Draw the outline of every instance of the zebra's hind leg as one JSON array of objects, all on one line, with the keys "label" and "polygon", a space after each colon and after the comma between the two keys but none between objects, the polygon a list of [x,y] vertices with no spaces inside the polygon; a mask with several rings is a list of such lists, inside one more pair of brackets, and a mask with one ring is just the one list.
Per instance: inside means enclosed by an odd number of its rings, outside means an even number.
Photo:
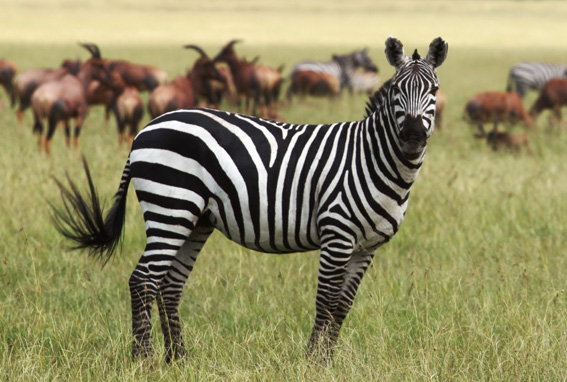
[{"label": "zebra's hind leg", "polygon": [[199,253],[206,241],[213,231],[213,228],[198,225],[185,243],[179,250],[175,258],[169,271],[160,285],[157,300],[165,346],[166,362],[170,362],[175,359],[180,359],[184,357],[186,353],[182,337],[178,309],[183,287],[192,270]]},{"label": "zebra's hind leg", "polygon": [[133,358],[147,358],[153,356],[153,348],[150,341],[151,325],[151,313],[153,301],[157,293],[157,286],[160,280],[152,278],[150,269],[147,263],[142,263],[144,256],[136,267],[129,280],[129,285],[131,297],[132,313],[132,331],[134,339],[132,354]]},{"label": "zebra's hind leg", "polygon": [[[132,309],[132,328],[134,340],[132,354],[134,358],[140,357],[145,358],[153,355],[153,349],[150,336],[151,330],[151,315],[152,305],[157,296],[161,284],[171,268],[177,254],[192,232],[193,224],[196,224],[197,218],[186,221],[186,225],[170,225],[158,222],[163,217],[147,209],[144,212],[146,219],[148,241],[144,253],[133,272],[129,280]],[[152,216],[153,220],[149,220],[146,216]]]}]

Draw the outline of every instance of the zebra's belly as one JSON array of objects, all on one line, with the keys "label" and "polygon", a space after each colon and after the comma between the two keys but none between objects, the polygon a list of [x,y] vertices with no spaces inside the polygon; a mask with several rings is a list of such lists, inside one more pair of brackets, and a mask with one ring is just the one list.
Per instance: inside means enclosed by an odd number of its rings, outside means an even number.
[{"label": "zebra's belly", "polygon": [[[285,253],[309,251],[321,248],[320,233],[316,218],[308,219],[309,223],[300,219],[296,221],[285,220],[289,224],[284,224],[284,220],[273,221],[263,221],[255,226],[250,221],[248,225],[244,221],[230,220],[225,223],[216,209],[212,208],[209,212],[209,223],[231,240],[249,249],[271,253]],[[343,237],[346,243],[351,244],[354,251],[374,252],[377,248],[388,242],[396,233],[404,218],[404,208],[399,207],[390,211],[397,224],[393,225],[383,219],[377,222],[370,223],[360,226],[348,221],[341,221],[348,226],[355,236],[351,237]],[[289,212],[289,216],[295,215]],[[236,228],[240,225],[240,229]]]},{"label": "zebra's belly", "polygon": [[[268,253],[276,253],[281,254],[286,253],[303,252],[313,250],[317,250],[322,247],[318,238],[315,242],[308,242],[305,236],[299,237],[291,236],[285,237],[282,232],[278,232],[276,236],[280,239],[272,240],[268,239],[255,241],[248,241],[244,240],[240,237],[234,237],[226,230],[222,226],[214,227],[232,241],[245,247],[256,251]],[[361,251],[372,253],[378,248],[387,243],[394,236],[395,232],[391,231],[380,234],[374,234],[360,240],[353,242],[353,252]]]},{"label": "zebra's belly", "polygon": [[320,241],[316,226],[314,222],[309,224],[300,222],[293,222],[296,224],[282,224],[282,221],[271,220],[271,222],[266,220],[250,221],[236,219],[232,220],[219,214],[219,212],[214,206],[208,210],[208,220],[211,225],[231,240],[247,248],[261,252],[274,253],[287,253],[308,251],[320,248]]},{"label": "zebra's belly", "polygon": [[376,233],[371,235],[367,237],[355,244],[355,250],[369,253],[373,253],[376,249],[387,243],[392,237],[395,234],[392,232],[386,232],[381,234]]}]

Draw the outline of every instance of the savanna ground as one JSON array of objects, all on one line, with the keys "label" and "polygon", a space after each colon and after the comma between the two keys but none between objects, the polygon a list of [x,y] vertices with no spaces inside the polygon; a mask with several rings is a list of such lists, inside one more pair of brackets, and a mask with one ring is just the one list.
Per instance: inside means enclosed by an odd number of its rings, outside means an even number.
[{"label": "savanna ground", "polygon": [[[430,40],[441,34],[449,43],[449,57],[438,73],[448,100],[444,128],[432,137],[422,172],[414,187],[405,223],[392,241],[377,252],[342,331],[333,365],[322,369],[305,361],[304,351],[313,323],[318,253],[277,256],[254,253],[237,246],[216,233],[206,246],[184,291],[180,312],[189,354],[185,362],[165,365],[158,321],[155,326],[156,357],[150,366],[130,360],[130,304],[127,280],[144,246],[143,221],[134,194],[130,193],[123,249],[104,269],[83,254],[71,251],[51,225],[47,201],[58,202],[58,191],[50,176],[84,179],[79,154],[65,149],[62,131],[55,133],[52,158],[38,154],[29,111],[20,126],[2,93],[0,156],[0,375],[2,381],[307,380],[503,380],[565,380],[567,376],[567,302],[566,289],[567,173],[565,128],[549,129],[546,115],[540,118],[534,131],[529,132],[531,153],[492,152],[486,144],[473,138],[474,129],[462,120],[464,101],[479,90],[504,90],[508,67],[521,60],[567,62],[567,4],[561,2],[371,1],[352,2],[306,1],[183,2],[119,1],[0,1],[0,57],[12,59],[22,71],[32,68],[56,66],[65,58],[87,58],[88,54],[76,45],[77,41],[98,42],[104,56],[162,66],[173,76],[183,72],[195,60],[195,53],[180,49],[180,44],[200,44],[213,56],[227,40],[242,38],[236,52],[251,58],[259,54],[263,63],[276,66],[286,63],[286,75],[294,63],[306,58],[326,60],[332,55],[367,46],[386,80],[393,72],[383,56],[383,42],[390,33],[403,41],[409,54],[416,46],[424,55]],[[108,208],[128,153],[119,149],[113,120],[105,127],[102,110],[94,108],[85,122],[81,151],[89,161],[99,191]],[[329,122],[362,118],[366,98],[345,94],[336,101],[308,99],[281,106],[281,114],[290,122]],[[524,103],[529,107],[535,97],[533,93]]]}]

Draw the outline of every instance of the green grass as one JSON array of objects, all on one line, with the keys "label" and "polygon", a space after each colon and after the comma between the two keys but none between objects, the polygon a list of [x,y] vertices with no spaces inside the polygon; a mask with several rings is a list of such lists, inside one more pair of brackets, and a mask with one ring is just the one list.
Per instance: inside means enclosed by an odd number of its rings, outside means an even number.
[{"label": "green grass", "polygon": [[[223,26],[207,27],[214,6],[178,5],[171,1],[161,10],[147,0],[128,13],[126,7],[140,2],[52,2],[53,8],[38,2],[10,3],[1,1],[0,20],[7,30],[0,39],[0,56],[14,60],[21,69],[58,65],[64,58],[88,56],[75,41],[99,41],[103,55],[159,65],[173,75],[183,72],[195,58],[195,54],[178,48],[183,43],[200,43],[212,56],[229,38],[245,38],[236,51],[271,65],[286,64],[286,71],[303,58],[327,59],[332,53],[368,46],[385,79],[393,73],[383,55],[383,41],[391,33],[401,38],[409,51],[417,45],[423,55],[432,38],[442,33],[450,45],[448,60],[439,70],[440,83],[448,98],[444,129],[433,136],[422,172],[414,187],[406,219],[397,237],[378,251],[341,333],[334,364],[326,368],[310,365],[303,356],[313,323],[318,253],[273,256],[250,252],[215,234],[201,254],[183,295],[180,312],[189,354],[185,362],[165,365],[157,319],[154,340],[157,355],[150,365],[130,360],[130,303],[127,280],[144,247],[144,224],[134,193],[130,193],[123,250],[104,269],[81,253],[71,251],[51,225],[47,201],[58,202],[58,191],[50,176],[84,179],[79,154],[64,147],[62,130],[55,133],[51,159],[39,154],[29,112],[21,126],[5,101],[0,113],[0,254],[0,379],[10,381],[104,381],[236,380],[275,381],[449,380],[554,381],[567,379],[567,303],[566,288],[567,200],[566,129],[549,129],[544,115],[530,134],[531,153],[492,152],[486,144],[473,138],[474,129],[461,119],[465,101],[477,91],[504,89],[509,65],[525,59],[565,62],[564,27],[557,22],[567,11],[562,2],[433,2],[433,11],[415,1],[391,2],[323,3],[243,2],[222,11]],[[80,152],[88,158],[98,189],[108,208],[128,153],[118,150],[114,121],[105,128],[102,109],[93,109],[86,120]],[[309,99],[282,106],[281,113],[289,122],[329,122],[362,118],[366,97],[345,95],[336,101]],[[473,25],[484,18],[506,30],[484,28],[476,34]],[[299,6],[297,27],[289,32],[293,5]],[[351,16],[331,30],[326,22],[340,20],[345,13]],[[97,15],[110,24],[104,31],[96,27]],[[254,33],[263,25],[274,29],[257,37]],[[423,32],[402,25],[425,23]],[[558,8],[549,20],[541,16],[552,7]],[[129,35],[114,32],[137,26]],[[529,106],[535,97],[532,93],[524,103]],[[27,16],[37,24],[22,23]],[[126,21],[119,28],[119,15]],[[262,14],[261,23],[251,25]],[[521,38],[509,39],[516,32]]]}]

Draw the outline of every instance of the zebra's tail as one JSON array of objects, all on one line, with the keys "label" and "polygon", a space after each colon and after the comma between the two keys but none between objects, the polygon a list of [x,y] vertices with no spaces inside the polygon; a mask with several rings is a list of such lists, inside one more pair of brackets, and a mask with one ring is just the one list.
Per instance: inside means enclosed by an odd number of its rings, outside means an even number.
[{"label": "zebra's tail", "polygon": [[93,183],[87,162],[83,156],[83,163],[89,187],[87,195],[82,194],[75,183],[67,176],[69,187],[65,186],[58,180],[54,178],[60,190],[63,207],[59,209],[49,202],[52,209],[52,218],[56,229],[64,236],[74,242],[72,249],[87,249],[89,255],[103,262],[103,266],[108,262],[115,252],[118,245],[121,241],[125,219],[127,192],[130,181],[130,163],[129,158],[123,172],[119,188],[115,195],[115,201],[104,218],[99,198]]}]

